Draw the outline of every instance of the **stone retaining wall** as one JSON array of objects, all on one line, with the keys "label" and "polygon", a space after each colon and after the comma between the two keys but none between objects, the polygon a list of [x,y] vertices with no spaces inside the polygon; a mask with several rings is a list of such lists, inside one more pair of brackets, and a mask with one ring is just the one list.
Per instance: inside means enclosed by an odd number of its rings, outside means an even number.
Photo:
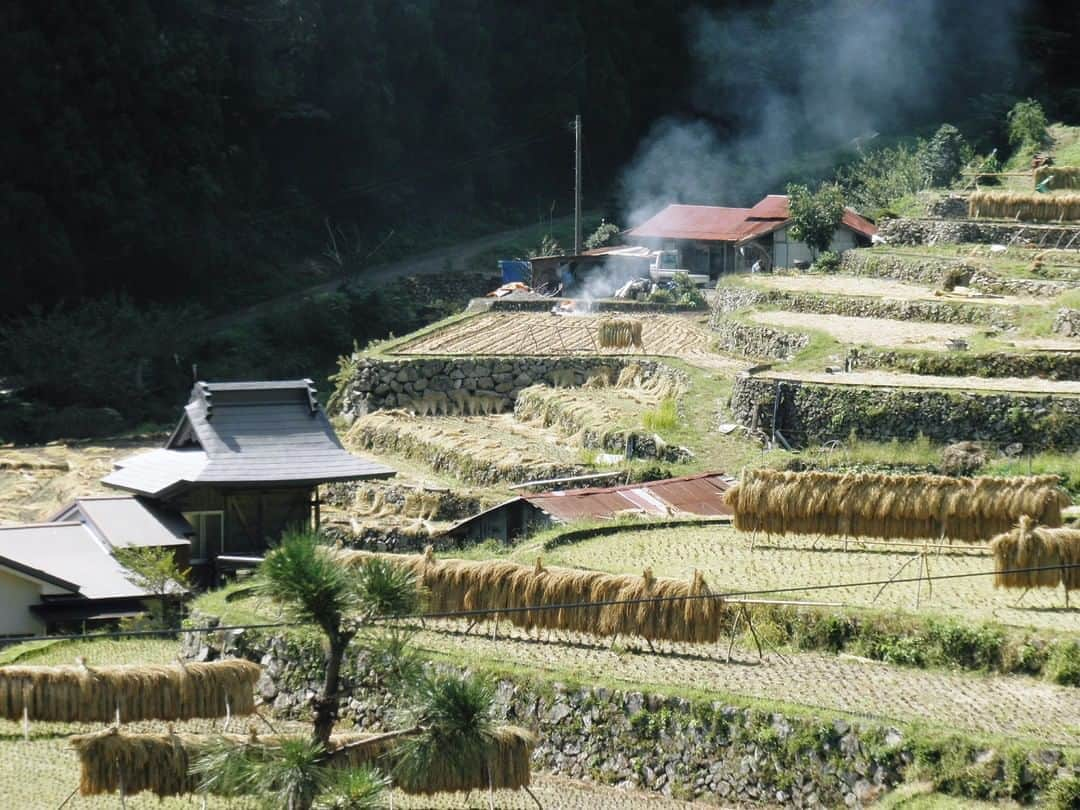
[{"label": "stone retaining wall", "polygon": [[1080,337],[1080,310],[1065,308],[1061,308],[1057,313],[1052,325],[1052,331],[1056,334],[1071,337]]},{"label": "stone retaining wall", "polygon": [[[905,768],[916,760],[920,740],[886,722],[777,712],[726,703],[599,687],[578,687],[521,678],[501,678],[495,688],[495,707],[498,720],[528,727],[537,733],[539,742],[533,756],[533,768],[564,777],[654,791],[669,796],[731,804],[757,804],[799,807],[867,806],[903,780]],[[310,701],[322,687],[323,650],[318,639],[272,637],[250,629],[183,635],[183,656],[189,660],[212,660],[228,654],[259,662],[264,670],[256,688],[263,702],[272,706],[275,715],[305,720],[311,717]],[[355,650],[345,659],[342,676],[342,720],[367,731],[392,730],[393,703],[364,652]],[[1076,772],[1059,749],[1028,752],[1020,776],[1023,791],[1029,796]],[[964,744],[966,753],[981,775],[975,789],[989,789],[1009,778],[1001,751]],[[217,624],[216,618],[196,614],[193,618],[201,627]],[[448,665],[436,665],[447,671],[462,671]]]},{"label": "stone retaining wall", "polygon": [[897,218],[886,220],[878,225],[878,235],[893,245],[923,245],[973,243],[988,244],[1017,244],[1047,248],[1064,247],[1071,242],[1073,247],[1080,246],[1080,227],[1074,225],[1066,226],[970,220]]},{"label": "stone retaining wall", "polygon": [[1028,353],[987,352],[983,353],[951,352],[925,352],[896,350],[851,348],[848,353],[850,369],[886,369],[907,373],[939,376],[1012,377],[1020,378],[1035,377],[1060,380],[1080,380],[1080,352],[1050,352]]},{"label": "stone retaining wall", "polygon": [[912,320],[942,323],[991,325],[997,328],[1010,328],[1017,318],[1016,307],[971,304],[964,302],[925,300],[901,300],[863,296],[843,296],[735,287],[718,287],[716,309],[720,315],[753,306],[778,308],[788,311],[883,319]]},{"label": "stone retaining wall", "polygon": [[756,359],[788,359],[794,356],[808,345],[810,341],[809,335],[781,330],[762,325],[746,324],[729,318],[715,318],[712,327],[718,336],[718,346],[720,350]]},{"label": "stone retaining wall", "polygon": [[1080,448],[1080,397],[985,392],[836,385],[772,379],[743,374],[736,378],[730,406],[737,420],[748,427],[772,431],[775,412],[776,426],[790,443],[801,446],[846,438],[853,433],[860,438],[880,441],[916,439],[920,434],[936,442],[949,443],[971,439],[1002,445],[1020,442],[1029,450]]},{"label": "stone retaining wall", "polygon": [[621,369],[630,364],[639,365],[647,377],[656,373],[662,364],[654,361],[613,357],[596,358],[554,357],[458,357],[432,359],[410,358],[404,359],[357,358],[351,379],[336,399],[336,409],[348,420],[380,409],[403,408],[422,414],[460,415],[472,413],[474,404],[482,403],[484,412],[500,412],[512,409],[518,393],[531,385],[544,384],[566,387],[580,386],[592,375],[610,372],[616,376]]},{"label": "stone retaining wall", "polygon": [[1002,277],[968,262],[957,259],[894,255],[877,248],[847,250],[841,256],[841,271],[851,275],[884,278],[939,287],[951,273],[953,285],[971,287],[984,292],[994,294],[1053,298],[1079,287],[1075,282],[1066,281],[1023,279]]}]

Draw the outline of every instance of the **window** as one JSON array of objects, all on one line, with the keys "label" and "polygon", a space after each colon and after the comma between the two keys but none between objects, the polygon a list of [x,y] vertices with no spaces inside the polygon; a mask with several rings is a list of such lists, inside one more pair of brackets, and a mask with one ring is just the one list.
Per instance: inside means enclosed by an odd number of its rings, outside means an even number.
[{"label": "window", "polygon": [[201,511],[199,512],[185,512],[184,516],[195,530],[195,535],[192,539],[191,550],[191,563],[205,562],[222,551],[224,511]]}]

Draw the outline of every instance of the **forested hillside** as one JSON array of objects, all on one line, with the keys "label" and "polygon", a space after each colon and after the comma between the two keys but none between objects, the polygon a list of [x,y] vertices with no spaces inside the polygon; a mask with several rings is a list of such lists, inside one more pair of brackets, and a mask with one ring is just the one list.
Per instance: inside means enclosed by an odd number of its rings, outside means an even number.
[{"label": "forested hillside", "polygon": [[168,0],[105,0],[96,3],[12,1],[0,10],[3,117],[0,134],[0,231],[5,257],[0,313],[0,438],[84,435],[171,415],[197,364],[201,374],[219,377],[325,375],[348,344],[408,331],[448,310],[441,293],[407,287],[343,289],[318,301],[294,299],[244,323],[208,331],[205,320],[383,261],[512,225],[556,221],[572,207],[574,114],[584,118],[585,207],[625,225],[669,202],[746,204],[793,181],[833,179],[840,165],[870,155],[892,165],[892,146],[930,137],[944,121],[954,124],[978,153],[1007,156],[1006,112],[1020,99],[1036,97],[1053,121],[1080,118],[1080,10],[1045,0],[914,0],[910,3],[797,0],[758,4],[739,0],[521,0]]},{"label": "forested hillside", "polygon": [[[593,205],[607,200],[613,182],[660,119],[707,122],[721,142],[736,140],[763,124],[760,106],[779,96],[795,103],[808,91],[802,61],[809,55],[827,77],[839,34],[873,51],[892,35],[906,51],[925,46],[927,62],[945,66],[922,105],[890,85],[884,92],[866,80],[866,55],[855,54],[860,76],[837,68],[820,97],[835,111],[839,96],[881,114],[879,126],[914,129],[949,118],[976,118],[980,107],[1036,93],[1055,117],[1076,109],[1078,11],[1049,1],[910,3],[899,17],[879,20],[840,2],[784,2],[764,12],[745,2],[570,0],[507,3],[490,0],[368,0],[115,0],[90,4],[18,0],[5,6],[2,46],[4,117],[0,194],[6,261],[4,312],[122,289],[137,299],[196,300],[217,309],[279,270],[287,258],[324,243],[326,216],[371,247],[391,227],[400,233],[469,216],[534,220],[555,201],[560,214],[568,209],[572,161],[566,124],[576,112],[585,116],[587,189]],[[973,46],[1007,42],[1015,60]],[[912,70],[900,81],[923,81]]]}]

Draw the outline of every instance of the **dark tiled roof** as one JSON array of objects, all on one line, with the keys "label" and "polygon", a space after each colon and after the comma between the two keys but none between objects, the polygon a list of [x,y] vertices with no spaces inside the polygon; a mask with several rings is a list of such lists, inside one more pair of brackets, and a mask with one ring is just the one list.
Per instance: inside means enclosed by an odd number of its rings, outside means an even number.
[{"label": "dark tiled roof", "polygon": [[395,474],[390,467],[353,455],[343,448],[322,408],[317,403],[310,380],[232,383],[196,383],[183,418],[164,448],[118,462],[119,469],[104,479],[107,484],[157,496],[181,483],[233,485],[256,483],[303,484],[385,477]]},{"label": "dark tiled roof", "polygon": [[190,524],[180,515],[139,497],[117,495],[80,498],[60,511],[50,520],[83,520],[103,540],[112,548],[137,547],[160,547],[187,546],[194,531]]}]

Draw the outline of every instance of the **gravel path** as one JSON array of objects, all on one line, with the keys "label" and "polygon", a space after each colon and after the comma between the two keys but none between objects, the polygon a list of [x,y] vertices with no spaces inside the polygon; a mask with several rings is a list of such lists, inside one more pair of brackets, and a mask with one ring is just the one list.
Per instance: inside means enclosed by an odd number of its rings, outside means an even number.
[{"label": "gravel path", "polygon": [[623,682],[638,689],[650,684],[695,688],[855,714],[889,722],[923,721],[951,728],[1036,740],[1056,745],[1080,746],[1080,689],[1056,686],[1027,677],[967,674],[899,667],[847,657],[813,653],[769,654],[759,663],[756,651],[737,650],[731,663],[724,663],[725,646],[655,645],[660,654],[609,648],[607,641],[566,633],[564,642],[530,641],[523,630],[501,624],[499,639],[491,641],[490,628],[467,635],[447,621],[440,631],[419,632],[415,642],[422,648],[497,661],[512,661],[515,665],[555,673],[571,671],[579,679]]}]

